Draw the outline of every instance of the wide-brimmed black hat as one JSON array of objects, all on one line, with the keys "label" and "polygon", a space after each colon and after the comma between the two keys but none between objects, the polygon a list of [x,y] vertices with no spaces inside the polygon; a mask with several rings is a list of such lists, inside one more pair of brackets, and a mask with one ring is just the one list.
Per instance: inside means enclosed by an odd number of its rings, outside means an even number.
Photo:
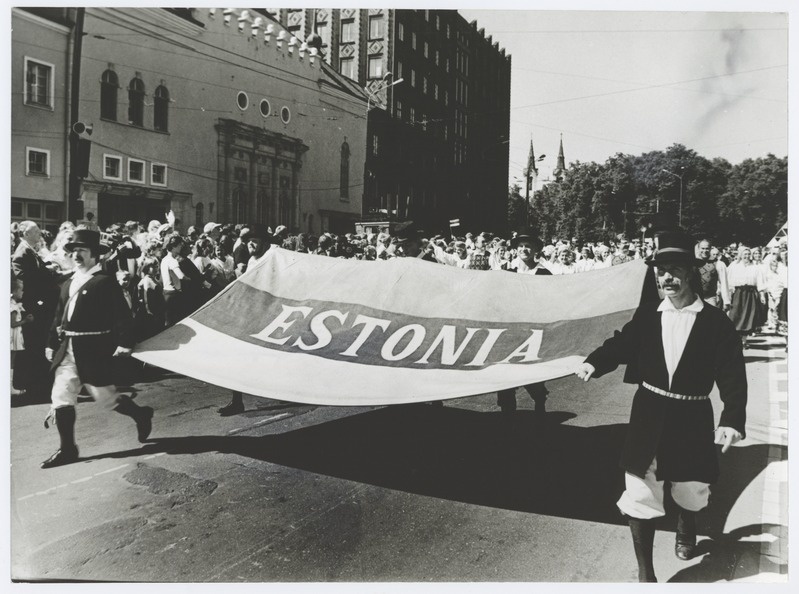
[{"label": "wide-brimmed black hat", "polygon": [[683,231],[679,230],[660,232],[657,237],[657,249],[653,257],[647,261],[647,265],[654,266],[665,264],[682,264],[690,266],[701,266],[705,264],[705,261],[697,258],[695,252],[695,242],[693,238]]},{"label": "wide-brimmed black hat", "polygon": [[254,239],[259,239],[263,242],[268,244],[272,244],[272,235],[269,231],[268,226],[261,224],[255,224],[248,227],[249,231],[248,235],[247,240]]},{"label": "wide-brimmed black hat", "polygon": [[413,221],[408,221],[399,224],[394,228],[393,235],[396,237],[397,243],[401,245],[409,241],[415,240],[421,238],[421,231]]},{"label": "wide-brimmed black hat", "polygon": [[519,242],[523,240],[528,241],[533,244],[533,251],[537,253],[541,251],[543,247],[543,241],[530,229],[518,231],[516,236],[511,239],[511,247],[516,248]]},{"label": "wide-brimmed black hat", "polygon": [[75,230],[72,239],[64,245],[65,251],[69,252],[79,247],[91,249],[95,253],[100,254],[108,251],[108,247],[100,243],[100,232],[93,230],[80,228]]}]

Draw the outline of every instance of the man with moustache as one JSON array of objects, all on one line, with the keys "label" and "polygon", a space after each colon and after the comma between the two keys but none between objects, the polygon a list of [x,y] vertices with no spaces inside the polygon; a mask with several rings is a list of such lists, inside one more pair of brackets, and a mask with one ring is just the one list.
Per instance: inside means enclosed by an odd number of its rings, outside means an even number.
[{"label": "man with moustache", "polygon": [[703,265],[699,269],[699,273],[701,284],[701,297],[708,303],[713,306],[720,307],[725,311],[729,311],[731,304],[727,278],[727,268],[725,264],[711,256],[711,246],[709,240],[703,238],[698,245],[698,251],[700,259],[703,260]]},{"label": "man with moustache", "polygon": [[[659,234],[657,252],[647,264],[654,267],[664,299],[643,302],[626,325],[586,358],[574,373],[584,381],[606,374],[621,364],[627,365],[624,382],[640,384],[633,401],[628,431],[620,463],[625,472],[625,490],[617,504],[630,526],[641,582],[656,582],[652,558],[656,519],[664,515],[664,482],[669,481],[671,496],[678,508],[675,555],[685,561],[693,556],[696,543],[695,514],[708,505],[711,484],[719,477],[719,466],[714,443],[723,444],[722,453],[745,436],[747,381],[741,344],[733,324],[722,310],[705,303],[694,289],[698,282],[696,269],[705,262],[695,258],[693,239],[683,232],[676,230]],[[723,406],[718,427],[714,429],[714,415],[709,395],[716,383]]]},{"label": "man with moustache", "polygon": [[139,441],[144,442],[150,434],[153,411],[152,407],[139,407],[129,396],[117,393],[113,380],[113,357],[130,355],[133,344],[131,312],[114,277],[103,273],[99,261],[101,249],[99,232],[79,228],[65,248],[75,264],[75,271],[71,279],[63,284],[51,330],[47,356],[52,362],[51,370],[55,373],[51,397],[52,406],[45,425],[54,420],[61,440],[59,449],[40,465],[44,469],[68,464],[78,460],[78,451],[74,436],[77,398],[82,386],[104,408],[131,417],[136,423]]}]

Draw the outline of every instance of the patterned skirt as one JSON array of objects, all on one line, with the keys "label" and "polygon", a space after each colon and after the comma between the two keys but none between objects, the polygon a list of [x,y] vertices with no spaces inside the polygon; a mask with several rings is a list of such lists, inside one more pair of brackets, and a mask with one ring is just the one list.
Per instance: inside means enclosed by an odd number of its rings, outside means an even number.
[{"label": "patterned skirt", "polygon": [[760,310],[762,306],[759,300],[758,292],[756,286],[746,285],[735,287],[732,299],[732,304],[729,316],[733,322],[737,331],[744,333],[749,333],[762,326]]}]

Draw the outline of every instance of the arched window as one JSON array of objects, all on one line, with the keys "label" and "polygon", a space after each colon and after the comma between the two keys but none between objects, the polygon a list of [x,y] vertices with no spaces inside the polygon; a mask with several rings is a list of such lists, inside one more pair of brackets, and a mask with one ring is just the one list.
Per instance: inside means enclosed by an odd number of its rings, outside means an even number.
[{"label": "arched window", "polygon": [[166,132],[168,131],[168,119],[169,97],[169,93],[167,89],[164,85],[161,85],[156,88],[154,95],[154,129],[159,131]]},{"label": "arched window", "polygon": [[101,111],[100,118],[117,121],[117,98],[119,86],[117,74],[112,70],[108,69],[103,73],[101,81]]},{"label": "arched window", "polygon": [[130,82],[128,89],[129,100],[128,117],[129,124],[136,126],[143,127],[145,87],[143,82],[140,78],[134,77]]},{"label": "arched window", "polygon": [[345,140],[341,146],[340,173],[340,198],[343,200],[349,200],[349,167],[350,149],[345,136]]},{"label": "arched window", "polygon": [[204,222],[204,207],[203,203],[198,203],[195,208],[195,226],[199,228],[203,226]]}]

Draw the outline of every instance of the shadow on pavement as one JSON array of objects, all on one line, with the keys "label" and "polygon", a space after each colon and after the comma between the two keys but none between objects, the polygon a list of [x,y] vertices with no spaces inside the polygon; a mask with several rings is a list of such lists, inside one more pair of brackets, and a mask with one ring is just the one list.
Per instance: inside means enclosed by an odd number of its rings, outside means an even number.
[{"label": "shadow on pavement", "polygon": [[[197,436],[154,438],[143,448],[96,456],[92,458],[118,458],[158,452],[185,454],[208,452],[230,453],[319,474],[412,493],[478,505],[604,523],[625,524],[615,504],[624,487],[623,473],[617,465],[626,430],[625,423],[585,428],[562,424],[575,416],[571,413],[551,412],[539,418],[533,411],[519,411],[512,416],[425,405],[404,405],[379,409],[318,425],[267,436]],[[769,444],[733,448],[721,458],[722,478],[713,491],[713,504],[700,518],[699,533],[719,539],[730,510],[745,488],[765,467]],[[666,518],[659,528],[674,531],[673,520]]]},{"label": "shadow on pavement", "polygon": [[785,575],[788,571],[787,559],[779,559],[775,561],[770,557],[764,558],[761,554],[762,543],[757,540],[740,540],[745,538],[766,535],[777,539],[769,545],[775,548],[780,546],[787,551],[787,527],[773,524],[754,524],[739,528],[715,538],[701,540],[697,545],[697,557],[703,556],[699,563],[676,573],[668,582],[712,582],[738,580],[762,573],[769,573]]}]

